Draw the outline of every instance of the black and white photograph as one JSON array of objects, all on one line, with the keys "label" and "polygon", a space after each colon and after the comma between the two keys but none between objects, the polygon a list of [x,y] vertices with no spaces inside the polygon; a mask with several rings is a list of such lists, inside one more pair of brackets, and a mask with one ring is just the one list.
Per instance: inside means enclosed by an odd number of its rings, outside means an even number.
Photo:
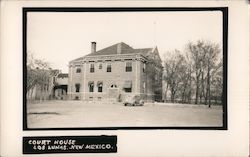
[{"label": "black and white photograph", "polygon": [[24,129],[126,129],[169,128],[226,129],[227,120],[226,81],[227,42],[225,38],[227,31],[223,9],[213,8],[180,9],[166,8],[161,10],[125,9],[104,10],[100,9],[81,9],[57,10],[28,8],[25,13],[24,30],[25,34],[24,41],[24,100]]},{"label": "black and white photograph", "polygon": [[157,1],[108,1],[102,0],[94,1],[76,0],[78,1],[56,0],[0,1],[0,104],[0,156],[6,157],[45,156],[84,156],[151,157],[249,157],[249,71],[249,35],[250,31],[249,4],[246,0],[239,1],[217,0],[203,1],[199,0]]}]

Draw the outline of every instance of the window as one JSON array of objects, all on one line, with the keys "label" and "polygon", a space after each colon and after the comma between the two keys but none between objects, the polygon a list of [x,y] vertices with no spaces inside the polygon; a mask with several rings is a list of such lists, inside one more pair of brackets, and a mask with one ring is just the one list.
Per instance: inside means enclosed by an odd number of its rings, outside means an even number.
[{"label": "window", "polygon": [[156,73],[155,76],[155,81],[158,81],[159,77],[158,78],[158,73]]},{"label": "window", "polygon": [[89,82],[88,87],[89,85],[89,92],[94,92],[94,82]]},{"label": "window", "polygon": [[132,88],[124,88],[124,90],[127,94],[128,93],[132,92]]},{"label": "window", "polygon": [[146,65],[147,64],[143,63],[143,72],[147,71],[146,70]]},{"label": "window", "polygon": [[132,70],[132,62],[126,62],[126,66],[125,71],[127,72],[131,72]]},{"label": "window", "polygon": [[91,64],[90,67],[90,73],[94,73],[94,64]]},{"label": "window", "polygon": [[143,85],[143,93],[145,93],[146,86],[146,82],[144,80]]},{"label": "window", "polygon": [[115,84],[113,84],[109,87],[113,88],[117,88],[117,85]]},{"label": "window", "polygon": [[99,69],[102,69],[102,63],[99,64]]},{"label": "window", "polygon": [[80,84],[78,83],[76,84],[75,85],[75,90],[76,92],[80,92]]},{"label": "window", "polygon": [[76,71],[76,73],[81,73],[81,68],[77,68]]},{"label": "window", "polygon": [[132,91],[132,81],[125,81],[123,87],[124,91],[127,93],[133,92]]},{"label": "window", "polygon": [[103,83],[102,82],[98,82],[97,84],[98,90],[98,92],[102,92],[103,88]]},{"label": "window", "polygon": [[111,72],[112,66],[111,68],[111,63],[108,63],[107,68],[107,72]]}]

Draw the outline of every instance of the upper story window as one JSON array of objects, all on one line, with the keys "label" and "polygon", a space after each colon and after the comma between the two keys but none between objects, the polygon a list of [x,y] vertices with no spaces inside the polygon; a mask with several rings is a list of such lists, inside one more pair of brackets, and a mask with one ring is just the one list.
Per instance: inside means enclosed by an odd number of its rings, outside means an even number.
[{"label": "upper story window", "polygon": [[146,72],[146,63],[143,63],[143,72]]},{"label": "upper story window", "polygon": [[99,69],[102,69],[102,63],[99,64]]},{"label": "upper story window", "polygon": [[132,62],[126,62],[126,66],[125,71],[127,72],[131,72],[132,70]]},{"label": "upper story window", "polygon": [[90,73],[94,73],[94,64],[90,64]]},{"label": "upper story window", "polygon": [[75,92],[80,92],[80,84],[78,83],[76,84],[75,85]]},{"label": "upper story window", "polygon": [[76,68],[76,73],[81,73],[81,68]]},{"label": "upper story window", "polygon": [[112,70],[111,63],[108,63],[107,66],[107,72],[111,72]]},{"label": "upper story window", "polygon": [[94,92],[94,82],[92,81],[91,80],[88,84],[89,88],[89,92]]}]

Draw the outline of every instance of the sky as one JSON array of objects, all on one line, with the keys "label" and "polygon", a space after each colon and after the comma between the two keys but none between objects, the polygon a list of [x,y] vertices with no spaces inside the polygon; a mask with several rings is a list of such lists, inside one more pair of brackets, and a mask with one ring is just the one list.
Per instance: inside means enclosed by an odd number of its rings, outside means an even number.
[{"label": "sky", "polygon": [[176,49],[184,51],[185,45],[189,42],[194,42],[200,39],[211,41],[220,44],[222,47],[222,12],[218,11],[200,11],[198,12],[184,11],[178,12],[107,12],[103,13],[97,12],[84,12],[80,13],[74,12],[29,12],[27,20],[27,48],[28,52],[33,54],[37,58],[42,59],[50,63],[51,68],[62,70],[62,72],[67,73],[69,61],[83,56],[90,53],[91,49],[91,42],[94,41],[97,43],[97,51],[104,48],[120,42],[124,42],[134,48],[148,48],[157,46],[159,53],[162,58],[170,51]]}]

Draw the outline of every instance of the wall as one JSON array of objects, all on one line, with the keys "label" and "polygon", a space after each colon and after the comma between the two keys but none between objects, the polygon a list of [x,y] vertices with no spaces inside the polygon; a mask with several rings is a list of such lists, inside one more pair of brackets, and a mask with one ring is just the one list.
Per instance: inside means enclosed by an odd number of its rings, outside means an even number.
[{"label": "wall", "polygon": [[[116,60],[110,61],[103,61],[89,62],[79,63],[75,63],[69,67],[69,84],[68,89],[69,99],[74,99],[78,96],[78,99],[87,100],[104,100],[110,98],[111,84],[117,85],[117,90],[114,89],[117,96],[117,98],[120,93],[123,100],[126,95],[132,94],[141,95],[141,97],[147,101],[154,101],[156,98],[156,91],[158,99],[162,99],[161,95],[162,93],[161,91],[162,85],[161,81],[162,73],[160,68],[156,68],[155,64],[151,62],[146,63],[146,68],[144,73],[143,70],[143,65],[145,61],[138,59],[132,59],[134,60],[114,61]],[[132,81],[132,93],[125,93],[123,88],[125,81]],[[126,62],[132,62],[132,72],[125,72]],[[94,81],[94,92],[89,92],[89,88],[88,84],[90,81]],[[97,82],[103,82],[103,92],[98,92]],[[80,84],[80,92],[75,92],[76,90],[75,86],[76,82]],[[107,66],[110,62],[112,66],[112,71],[107,73]],[[94,71],[92,74],[90,71],[91,64],[94,64]],[[81,68],[81,73],[76,73],[76,68]],[[156,83],[155,77],[156,73],[159,79]],[[99,64],[102,64],[102,69],[99,69]],[[145,90],[143,90],[143,84],[145,81]]]},{"label": "wall", "polygon": [[[133,60],[128,60],[126,61],[116,61],[96,62],[92,62],[84,63],[82,67],[81,73],[76,73],[76,67],[70,67],[69,77],[69,86],[71,97],[71,99],[74,99],[75,95],[82,99],[90,99],[88,98],[93,96],[94,100],[98,100],[98,97],[107,98],[108,96],[109,89],[110,89],[112,84],[113,84],[117,85],[118,89],[118,91],[117,89],[118,94],[130,94],[123,91],[124,82],[127,81],[132,81],[132,93],[136,93],[140,94],[142,92],[141,85],[142,82],[140,81],[142,74],[141,76],[142,65],[141,61]],[[103,93],[97,92],[97,82],[102,80],[103,84]],[[127,72],[125,71],[126,63],[127,62],[132,62],[132,72]],[[94,91],[93,93],[89,93],[89,89],[88,84],[89,81],[94,81]],[[80,92],[78,93],[74,93],[75,91],[75,86],[76,82],[81,84]],[[107,63],[111,63],[112,67],[112,71],[111,72],[107,72]],[[90,73],[90,67],[91,63],[95,65],[95,69],[94,73]],[[99,64],[102,64],[102,69],[99,69]]]}]

